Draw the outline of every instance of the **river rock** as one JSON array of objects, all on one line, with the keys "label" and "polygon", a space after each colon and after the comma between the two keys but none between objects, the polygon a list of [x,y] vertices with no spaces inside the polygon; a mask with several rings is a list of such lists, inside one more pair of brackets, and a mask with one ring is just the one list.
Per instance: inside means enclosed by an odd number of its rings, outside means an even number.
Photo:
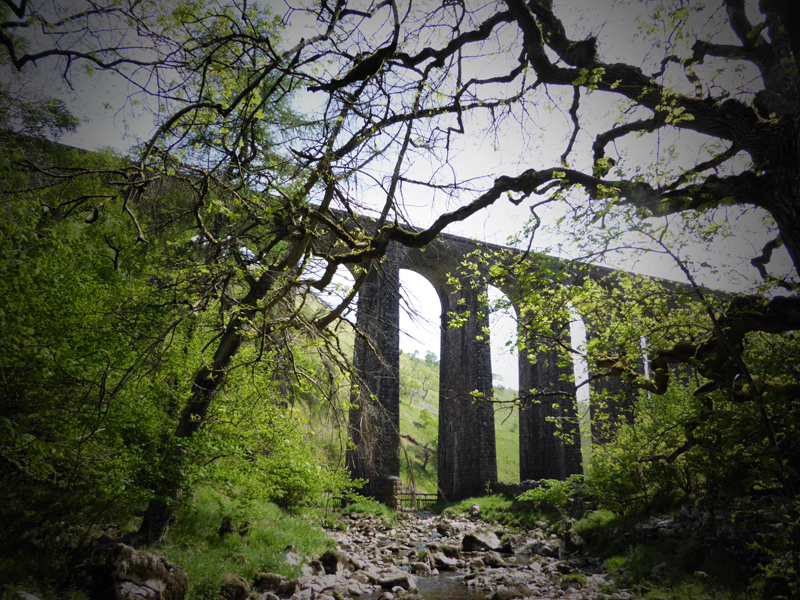
[{"label": "river rock", "polygon": [[416,581],[412,575],[403,571],[398,570],[394,570],[385,573],[379,578],[378,583],[381,588],[391,590],[396,587],[400,587],[405,590],[416,588]]},{"label": "river rock", "polygon": [[508,540],[501,550],[501,551],[515,554],[531,554],[530,550],[530,546],[537,536],[538,531],[534,531],[527,534],[516,534],[512,533],[508,535]]},{"label": "river rock", "polygon": [[349,558],[344,552],[335,550],[333,551],[328,551],[322,554],[319,559],[326,573],[334,575],[338,573],[343,572],[349,563]]},{"label": "river rock", "polygon": [[532,597],[534,594],[533,590],[526,585],[519,583],[514,584],[501,585],[489,596],[489,600],[513,600],[519,598],[525,598]]},{"label": "river rock", "polygon": [[320,575],[326,572],[325,571],[324,568],[319,560],[313,560],[306,564],[301,566],[301,574],[304,576],[311,576]]},{"label": "river rock", "polygon": [[370,577],[367,572],[363,570],[360,570],[352,575],[352,579],[362,584],[370,584]]},{"label": "river rock", "polygon": [[417,575],[426,576],[431,576],[431,568],[428,562],[415,562],[411,564],[412,572]]},{"label": "river rock", "polygon": [[439,549],[449,558],[458,559],[462,559],[462,554],[461,549],[459,546],[444,544],[440,544]]},{"label": "river rock", "polygon": [[299,564],[304,560],[302,556],[294,545],[289,545],[284,549],[283,554],[285,561],[291,566],[295,566]]},{"label": "river rock", "polygon": [[456,532],[456,530],[452,523],[443,520],[437,523],[436,530],[441,536],[446,537],[453,536]]},{"label": "river rock", "polygon": [[107,564],[112,582],[112,588],[106,597],[116,600],[183,600],[188,588],[188,576],[184,568],[147,552],[139,551],[124,544],[117,544],[110,549],[107,558]]},{"label": "river rock", "polygon": [[574,529],[570,529],[565,536],[565,547],[566,551],[570,553],[575,552],[579,550],[584,547],[586,543],[584,539]]},{"label": "river rock", "polygon": [[531,554],[539,555],[545,557],[557,558],[560,553],[560,542],[556,539],[550,539],[546,540],[535,540],[529,546]]},{"label": "river rock", "polygon": [[440,551],[432,552],[432,557],[434,562],[433,566],[440,570],[455,570],[458,564],[458,560],[454,558],[450,558]]},{"label": "river rock", "polygon": [[255,577],[253,586],[256,590],[263,593],[268,592],[272,593],[281,598],[289,598],[298,590],[298,582],[295,580],[290,580],[282,575],[271,573],[258,573]]},{"label": "river rock", "polygon": [[482,529],[466,533],[462,540],[462,549],[468,552],[494,550],[499,550],[503,544],[494,532]]},{"label": "river rock", "polygon": [[488,551],[483,556],[483,561],[485,565],[493,568],[497,568],[505,566],[505,562],[502,558],[498,553],[493,551]]},{"label": "river rock", "polygon": [[[446,597],[466,597],[490,600],[545,599],[600,600],[606,596],[618,600],[630,599],[630,593],[613,587],[613,583],[597,573],[600,565],[579,553],[560,560],[559,555],[565,555],[563,537],[552,534],[550,525],[543,522],[523,533],[508,532],[504,545],[490,526],[462,515],[443,518],[421,514],[417,516],[400,515],[395,526],[388,526],[380,518],[367,515],[350,515],[342,517],[347,524],[347,530],[331,533],[340,548],[324,559],[333,573],[327,572],[321,561],[317,561],[319,574],[310,576],[305,565],[293,600],[347,600],[367,595],[378,600],[419,600],[416,577],[429,577],[466,567],[461,552],[469,548],[478,548],[467,559],[470,567],[461,573],[465,577],[448,577],[433,584],[442,588]],[[509,549],[533,554],[528,562],[504,561],[498,553]],[[270,590],[259,595],[259,600],[281,600]],[[423,589],[431,583],[420,578],[419,584]],[[455,589],[462,585],[469,586],[462,591]],[[561,532],[565,534],[569,528],[564,526]]]},{"label": "river rock", "polygon": [[247,581],[242,577],[236,574],[230,573],[226,573],[220,586],[220,595],[226,600],[248,600],[250,593],[250,587]]},{"label": "river rock", "polygon": [[293,600],[312,600],[314,593],[313,589],[308,588],[304,588],[297,592],[292,596]]}]

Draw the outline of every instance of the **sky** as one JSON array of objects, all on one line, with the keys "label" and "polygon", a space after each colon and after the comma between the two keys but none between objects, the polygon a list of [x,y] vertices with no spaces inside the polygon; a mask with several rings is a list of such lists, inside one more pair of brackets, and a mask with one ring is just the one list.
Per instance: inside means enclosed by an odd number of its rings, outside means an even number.
[{"label": "sky", "polygon": [[[538,112],[534,117],[539,128],[534,134],[511,127],[497,138],[469,136],[460,141],[452,162],[459,173],[505,174],[514,175],[527,168],[542,168],[556,164],[570,134],[570,120],[564,107],[560,110]],[[125,151],[138,139],[147,138],[152,129],[152,120],[141,116],[142,110],[125,105],[128,89],[122,82],[76,72],[75,93],[63,91],[74,113],[83,121],[77,132],[61,139],[66,143],[89,149],[107,146]],[[572,19],[579,34],[598,36],[601,58],[610,62],[635,55],[645,61],[658,59],[658,50],[635,39],[635,12],[617,0],[583,2],[580,12],[560,14],[568,25]],[[760,214],[752,211],[744,214],[732,210],[718,218],[727,219],[739,235],[717,242],[713,250],[691,245],[684,248],[684,256],[719,264],[730,263],[721,273],[702,282],[708,286],[742,290],[757,273],[746,262],[767,241]],[[412,314],[405,310],[401,316],[401,350],[410,353],[417,351],[424,357],[429,351],[439,356],[440,304],[432,286],[418,275],[404,270],[401,274],[401,285]],[[448,233],[503,245],[530,216],[528,201],[517,207],[505,200],[447,229]],[[491,322],[492,360],[497,383],[517,389],[517,356],[505,344],[516,337],[516,326],[509,315],[493,315]],[[653,134],[614,150],[642,156],[644,165],[666,159],[659,153],[672,142],[682,151],[665,169],[696,157],[691,151],[703,141],[685,133],[671,139]],[[598,94],[584,101],[593,107],[581,113],[583,131],[576,147],[575,167],[584,165],[593,134],[613,124],[606,115],[612,105],[610,98]],[[577,258],[581,252],[554,224],[563,213],[547,208],[540,213],[545,223],[534,240],[533,249],[550,251],[566,258]],[[612,266],[679,280],[683,277],[673,263],[651,255],[636,259],[620,256],[604,259]],[[453,205],[420,195],[408,194],[403,197],[406,213],[415,225],[425,226]],[[49,89],[54,73],[40,72],[27,85]],[[286,34],[287,42],[308,35],[304,23],[298,22]],[[299,106],[312,107],[315,100],[312,95],[299,97]],[[366,204],[380,205],[384,198],[377,196],[360,199]],[[658,32],[658,23],[654,23],[656,37],[669,38],[669,30]],[[283,2],[270,0],[277,13],[283,9]],[[789,265],[786,253],[775,259]],[[720,81],[719,85],[732,87],[739,83]],[[469,193],[459,199],[463,203],[470,201]],[[414,166],[423,174],[426,165]],[[508,26],[506,36],[515,30]],[[342,272],[343,282],[350,278]],[[745,73],[739,79],[753,76]]]}]

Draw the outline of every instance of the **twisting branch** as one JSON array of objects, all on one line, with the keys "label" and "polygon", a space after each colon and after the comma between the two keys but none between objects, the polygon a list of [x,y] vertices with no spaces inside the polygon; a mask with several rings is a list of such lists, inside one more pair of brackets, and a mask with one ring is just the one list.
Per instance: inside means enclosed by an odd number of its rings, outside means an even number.
[{"label": "twisting branch", "polygon": [[765,266],[770,262],[773,251],[779,248],[784,244],[779,236],[765,244],[760,255],[754,258],[749,262],[757,269],[762,279],[789,291],[793,291],[797,289],[797,284],[793,284],[782,279],[773,276],[768,273]]},{"label": "twisting branch", "polygon": [[24,18],[27,4],[27,0],[21,0],[18,6],[14,4],[11,0],[3,0],[6,5],[10,8],[17,18],[22,19]]},{"label": "twisting branch", "polygon": [[664,190],[675,190],[679,186],[688,182],[692,177],[710,169],[716,169],[728,160],[734,157],[742,149],[736,144],[732,144],[728,149],[704,162],[699,163],[692,168],[683,171],[677,179],[672,183],[665,186]]},{"label": "twisting branch", "polygon": [[573,91],[573,101],[569,112],[573,125],[573,129],[571,137],[566,149],[560,158],[562,164],[567,164],[567,158],[571,152],[579,131],[580,130],[580,126],[578,118],[578,111],[580,99],[580,86],[574,86]]},{"label": "twisting branch", "polygon": [[391,6],[394,22],[392,41],[388,45],[378,49],[368,57],[358,62],[340,79],[334,79],[327,83],[308,87],[309,91],[320,91],[333,92],[353,83],[366,80],[378,74],[383,68],[385,62],[392,57],[397,49],[400,32],[400,18],[396,0],[389,0],[381,4],[382,7],[387,4]]},{"label": "twisting branch", "polygon": [[638,132],[651,132],[662,126],[664,120],[654,117],[646,120],[639,120],[612,128],[612,129],[602,133],[597,136],[592,146],[594,161],[596,162],[605,157],[605,147],[609,144],[622,137],[631,133]]}]

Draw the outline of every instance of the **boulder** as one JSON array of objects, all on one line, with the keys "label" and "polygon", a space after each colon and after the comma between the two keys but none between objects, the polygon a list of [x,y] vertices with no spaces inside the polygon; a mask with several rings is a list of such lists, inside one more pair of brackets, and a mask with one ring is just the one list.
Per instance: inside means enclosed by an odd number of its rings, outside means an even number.
[{"label": "boulder", "polygon": [[456,531],[455,527],[450,523],[446,521],[441,521],[436,524],[436,530],[441,536],[446,537],[454,535]]},{"label": "boulder", "polygon": [[521,583],[514,583],[516,584],[503,585],[499,586],[489,597],[489,600],[511,600],[530,597],[534,595],[533,590],[526,585]]},{"label": "boulder", "polygon": [[530,549],[529,547],[533,539],[530,535],[522,534],[516,534],[512,533],[508,535],[508,540],[501,550],[503,552],[518,554],[530,554]]},{"label": "boulder", "polygon": [[570,553],[578,551],[586,545],[585,540],[573,529],[568,530],[564,536],[565,542],[565,550]]},{"label": "boulder", "polygon": [[333,551],[328,551],[322,554],[319,559],[326,573],[335,575],[343,571],[349,564],[349,557],[344,552],[335,550]]},{"label": "boulder", "polygon": [[497,568],[505,566],[505,562],[502,558],[498,553],[493,551],[488,551],[483,556],[483,561],[485,565],[493,568]]},{"label": "boulder", "polygon": [[370,577],[365,571],[361,570],[353,574],[352,579],[362,584],[370,584]]},{"label": "boulder", "polygon": [[281,575],[272,573],[258,573],[254,579],[254,588],[261,593],[271,593],[282,598],[289,598],[298,590],[298,582],[295,580],[290,580]]},{"label": "boulder", "polygon": [[531,554],[545,557],[558,558],[560,551],[560,543],[556,540],[535,540],[530,546],[530,550]]},{"label": "boulder", "polygon": [[411,574],[398,570],[394,570],[385,573],[379,578],[378,583],[381,588],[391,590],[396,587],[400,587],[407,590],[417,587],[415,578]]},{"label": "boulder", "polygon": [[457,568],[458,560],[454,558],[450,558],[440,551],[432,552],[433,563],[431,566],[436,568],[440,570],[454,570]]},{"label": "boulder", "polygon": [[248,600],[250,593],[250,587],[247,581],[242,577],[236,574],[230,573],[226,573],[220,586],[220,596],[226,600]]},{"label": "boulder", "polygon": [[458,546],[441,544],[439,548],[443,554],[449,558],[456,559],[462,559],[462,554],[461,550]]},{"label": "boulder", "polygon": [[313,576],[325,574],[325,570],[320,560],[313,560],[307,565],[302,565],[301,568],[302,575],[307,576]]},{"label": "boulder", "polygon": [[467,552],[495,550],[501,549],[502,543],[495,533],[487,530],[475,530],[475,531],[465,534],[462,540],[462,549]]},{"label": "boulder", "polygon": [[294,545],[289,545],[284,549],[283,554],[285,561],[291,566],[295,566],[303,562],[303,558],[302,556]]},{"label": "boulder", "polygon": [[415,562],[411,564],[412,573],[423,576],[429,576],[431,573],[431,568],[428,562]]},{"label": "boulder", "polygon": [[117,600],[181,600],[185,597],[189,583],[188,576],[184,568],[147,552],[139,551],[122,543],[112,546],[107,555],[107,568],[110,573],[111,589],[105,597]]}]

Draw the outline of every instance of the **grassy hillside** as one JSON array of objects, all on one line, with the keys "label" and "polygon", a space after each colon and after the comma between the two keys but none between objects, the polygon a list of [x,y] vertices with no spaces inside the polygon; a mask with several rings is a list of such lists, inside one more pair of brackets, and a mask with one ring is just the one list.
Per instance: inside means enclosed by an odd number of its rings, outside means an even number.
[{"label": "grassy hillside", "polygon": [[513,483],[520,481],[519,458],[519,409],[510,403],[517,397],[518,391],[497,385],[494,389],[494,399],[498,403],[495,413],[495,424],[498,467],[498,478],[500,482]]},{"label": "grassy hillside", "polygon": [[[438,440],[439,364],[432,352],[424,359],[415,354],[402,353],[400,357],[400,430],[403,455],[401,459],[402,469],[401,475],[406,486],[414,485],[418,491],[436,493],[438,470],[437,458]],[[347,422],[346,413],[343,408],[349,399],[349,383],[339,370],[335,370],[338,401],[333,404],[320,401],[313,389],[308,391],[302,409],[316,438],[328,460],[343,464]],[[494,392],[495,400],[499,401],[495,419],[499,480],[505,482],[519,482],[518,410],[510,405],[517,391],[498,386]],[[352,328],[342,323],[337,335],[343,352],[352,354],[354,334]],[[311,313],[328,308],[320,301],[310,297],[306,301],[307,308]]]},{"label": "grassy hillside", "polygon": [[[438,472],[437,463],[439,365],[432,354],[425,360],[413,355],[402,354],[400,358],[400,425],[404,454],[401,475],[406,485],[414,485],[418,491],[435,493]],[[518,410],[506,404],[498,404],[495,420],[499,480],[506,482],[519,482]],[[495,388],[495,399],[504,402],[510,402],[516,395],[516,391],[501,387]],[[409,472],[409,462],[412,468]]]}]

